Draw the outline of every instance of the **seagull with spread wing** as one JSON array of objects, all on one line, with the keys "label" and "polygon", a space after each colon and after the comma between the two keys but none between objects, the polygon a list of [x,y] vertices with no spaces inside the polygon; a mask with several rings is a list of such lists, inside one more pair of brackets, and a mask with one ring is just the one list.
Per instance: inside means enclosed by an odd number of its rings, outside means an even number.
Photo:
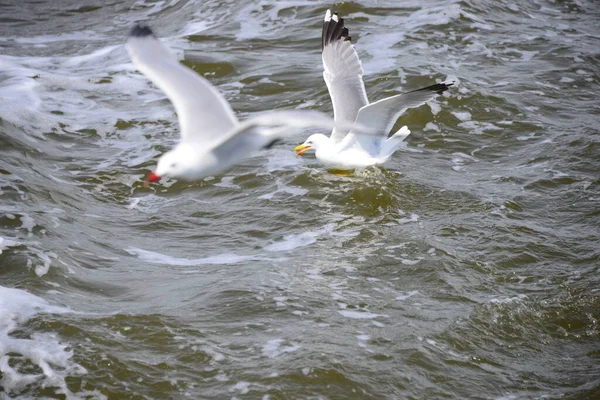
[{"label": "seagull with spread wing", "polygon": [[239,122],[226,99],[205,79],[195,72],[179,63],[172,53],[154,35],[151,29],[146,26],[136,25],[130,32],[126,47],[135,66],[141,72],[165,93],[172,103],[177,113],[181,132],[181,140],[174,148],[161,156],[154,172],[149,175],[146,182],[155,182],[164,177],[193,181],[218,173],[237,163],[247,156],[261,149],[270,147],[277,139],[301,129],[315,128],[328,129],[350,127],[344,123],[335,123],[332,119],[317,111],[274,111],[260,114],[243,122]]},{"label": "seagull with spread wing", "polygon": [[[324,20],[322,34],[322,58],[324,69],[323,75],[333,104],[334,120],[338,123],[344,122],[349,128],[335,126],[329,138],[322,134],[313,134],[305,142],[294,149],[299,156],[310,149],[315,150],[316,158],[327,166],[344,169],[362,168],[383,163],[399,148],[402,142],[410,133],[405,125],[388,139],[388,134],[398,118],[408,109],[419,107],[447,90],[453,83],[440,83],[369,103],[362,78],[363,72],[359,57],[350,40],[348,29],[344,25],[344,20],[327,10]],[[373,129],[376,135],[362,135],[357,132],[357,126]]]}]

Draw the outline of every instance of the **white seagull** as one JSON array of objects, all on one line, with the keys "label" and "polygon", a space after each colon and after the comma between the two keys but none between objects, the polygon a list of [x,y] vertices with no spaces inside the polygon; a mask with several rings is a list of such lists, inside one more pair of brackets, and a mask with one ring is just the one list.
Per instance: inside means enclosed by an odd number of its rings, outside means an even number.
[{"label": "white seagull", "polygon": [[[294,149],[300,156],[309,149],[315,150],[316,158],[327,166],[344,169],[362,168],[383,163],[400,147],[401,142],[411,133],[405,125],[388,139],[388,134],[398,118],[408,109],[419,107],[445,91],[454,83],[440,83],[383,99],[373,103],[369,103],[362,78],[363,70],[358,55],[351,42],[343,19],[327,10],[324,20],[322,32],[322,58],[324,69],[323,74],[333,105],[335,123],[343,123],[351,128],[344,128],[336,125],[329,138],[322,134],[313,134],[305,142]],[[373,129],[377,134],[373,135],[357,134],[357,126]]]},{"label": "white seagull", "polygon": [[161,156],[154,172],[149,175],[145,183],[155,182],[164,177],[193,181],[221,172],[247,156],[261,149],[270,147],[278,138],[304,128],[318,128],[322,129],[343,128],[345,123],[337,124],[332,119],[317,111],[278,111],[261,114],[240,123],[225,98],[205,79],[195,72],[179,63],[175,56],[154,35],[151,29],[146,26],[136,25],[130,32],[126,47],[135,66],[167,95],[177,112],[181,134],[181,140],[174,148]]}]

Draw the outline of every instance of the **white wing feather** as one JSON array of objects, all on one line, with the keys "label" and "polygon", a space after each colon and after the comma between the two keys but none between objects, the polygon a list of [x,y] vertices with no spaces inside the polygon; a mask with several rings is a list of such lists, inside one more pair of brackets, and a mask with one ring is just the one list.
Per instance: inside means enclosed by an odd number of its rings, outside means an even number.
[{"label": "white wing feather", "polygon": [[343,148],[359,147],[374,156],[378,155],[381,149],[381,145],[387,137],[389,132],[399,117],[408,109],[418,107],[433,99],[448,89],[453,83],[446,84],[441,83],[383,99],[367,105],[360,109],[355,124],[367,126],[377,132],[377,135],[371,135],[357,134],[353,131],[345,137],[342,143]]},{"label": "white wing feather", "polygon": [[351,124],[336,122],[321,112],[310,110],[284,110],[263,113],[246,120],[239,125],[213,149],[213,153],[220,159],[226,159],[232,154],[248,154],[269,146],[278,139],[295,134],[300,130],[313,129],[328,129],[337,128],[350,130]]},{"label": "white wing feather", "polygon": [[[333,106],[335,122],[354,123],[360,108],[368,104],[368,100],[363,80],[363,70],[357,53],[350,41],[347,30],[344,26],[344,20],[335,15],[332,16],[330,10],[327,10],[323,26],[322,41],[323,46],[322,57],[324,69],[323,76],[329,92]],[[331,139],[335,143],[340,142],[349,131],[335,127],[331,135]]]},{"label": "white wing feather", "polygon": [[179,63],[172,53],[153,34],[149,28],[138,25],[132,29],[126,45],[129,54],[135,66],[140,71],[165,93],[172,103],[178,115],[182,141],[188,142],[201,142],[208,146],[222,139],[222,136],[232,130],[238,123],[236,116],[225,98],[205,79],[195,72]]}]

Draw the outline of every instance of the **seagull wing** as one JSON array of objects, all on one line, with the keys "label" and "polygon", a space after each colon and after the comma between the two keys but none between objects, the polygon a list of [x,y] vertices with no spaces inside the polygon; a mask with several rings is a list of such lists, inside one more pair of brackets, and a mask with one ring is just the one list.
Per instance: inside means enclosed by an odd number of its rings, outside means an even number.
[{"label": "seagull wing", "polygon": [[[307,129],[341,129],[350,130],[353,125],[344,122],[338,123],[321,112],[309,110],[284,110],[263,113],[249,119],[240,124],[212,150],[216,157],[224,162],[231,159],[231,164],[235,163],[234,158],[240,158],[253,152],[269,147],[279,139]],[[370,133],[366,129],[364,134]]]},{"label": "seagull wing", "polygon": [[[330,10],[327,10],[323,24],[322,37],[322,57],[324,69],[323,75],[333,104],[335,122],[354,122],[360,109],[368,104],[368,100],[363,80],[363,70],[357,53],[350,41],[348,34],[348,29],[344,27],[344,20],[336,15],[332,15]],[[336,127],[332,132],[331,139],[335,143],[339,143],[350,130],[341,129]]]},{"label": "seagull wing", "polygon": [[408,109],[418,107],[433,99],[447,90],[454,83],[440,83],[426,87],[383,99],[365,106],[360,109],[355,124],[367,127],[378,133],[375,135],[370,135],[358,134],[352,132],[344,138],[342,148],[359,147],[375,157],[379,152],[381,148],[381,144],[387,137],[389,132],[399,117]]},{"label": "seagull wing", "polygon": [[205,79],[192,70],[182,65],[167,48],[154,35],[149,27],[137,25],[130,32],[126,47],[135,66],[140,71],[165,93],[172,103],[177,113],[179,121],[182,141],[201,142],[208,146],[217,142],[237,125],[238,121],[230,106],[223,96]]}]

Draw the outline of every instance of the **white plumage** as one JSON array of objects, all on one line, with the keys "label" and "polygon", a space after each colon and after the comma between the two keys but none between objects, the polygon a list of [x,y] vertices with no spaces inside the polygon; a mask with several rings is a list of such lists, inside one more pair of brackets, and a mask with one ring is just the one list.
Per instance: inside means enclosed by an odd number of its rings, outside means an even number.
[{"label": "white plumage", "polygon": [[187,180],[196,180],[219,173],[260,149],[270,146],[277,138],[294,133],[299,129],[344,127],[343,123],[336,124],[332,119],[316,111],[275,111],[261,114],[240,123],[225,98],[205,79],[190,69],[182,65],[154,35],[149,27],[137,25],[131,30],[126,47],[135,66],[168,96],[177,113],[180,127],[181,139],[177,146],[162,156],[159,160],[156,170],[148,176],[148,181],[153,182],[165,177]]},{"label": "white plumage", "polygon": [[[311,135],[302,145],[295,148],[299,156],[309,149],[315,149],[317,159],[329,166],[340,168],[348,168],[365,167],[385,162],[399,147],[401,143],[410,133],[406,125],[388,139],[388,134],[398,118],[408,109],[419,107],[447,90],[452,83],[447,84],[441,83],[369,103],[363,80],[363,72],[359,57],[350,40],[348,29],[344,25],[344,20],[327,10],[324,20],[322,34],[322,58],[324,70],[323,76],[331,98],[336,123],[342,123],[349,128],[334,127],[330,137],[320,134]],[[368,128],[377,134],[374,135],[358,134],[357,127]]]}]

